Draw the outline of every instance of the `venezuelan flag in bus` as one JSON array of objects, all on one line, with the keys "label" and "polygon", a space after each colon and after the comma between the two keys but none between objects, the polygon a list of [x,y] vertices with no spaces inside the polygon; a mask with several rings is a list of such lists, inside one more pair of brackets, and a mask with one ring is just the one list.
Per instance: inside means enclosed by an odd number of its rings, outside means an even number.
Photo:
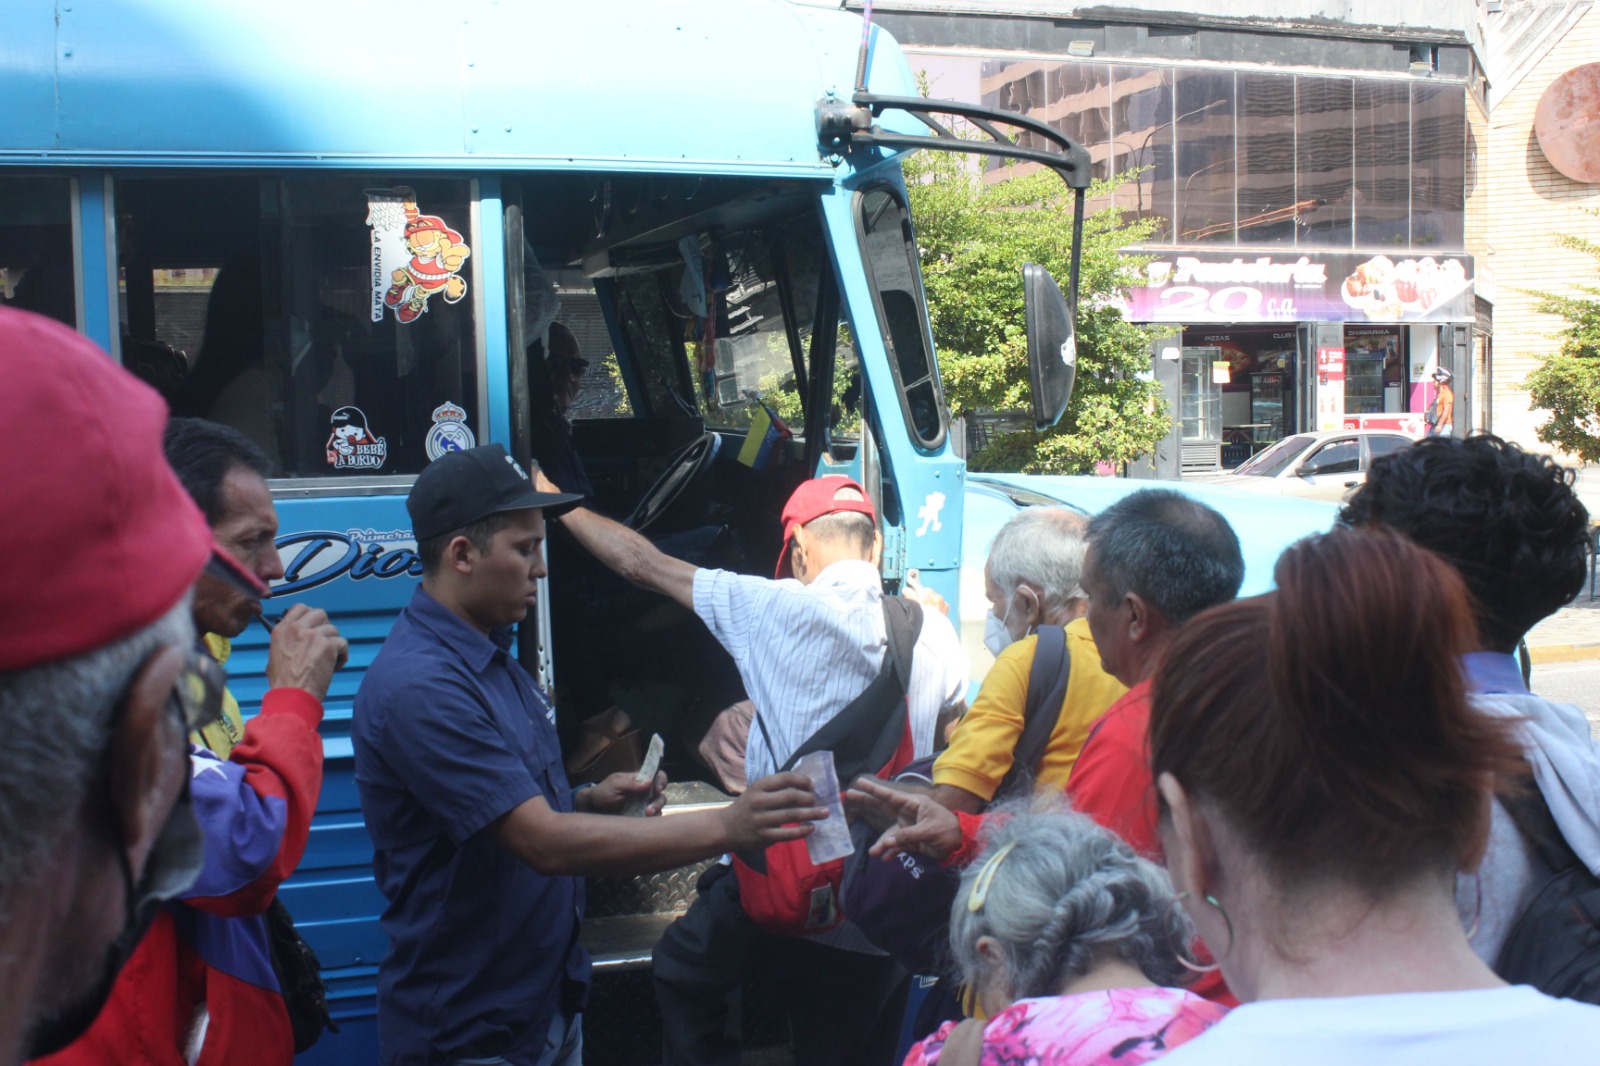
[{"label": "venezuelan flag in bus", "polygon": [[752,419],[745,441],[738,455],[739,462],[756,470],[769,469],[776,465],[781,456],[782,442],[792,437],[792,432],[782,420],[763,402],[758,401],[758,409],[753,412]]}]

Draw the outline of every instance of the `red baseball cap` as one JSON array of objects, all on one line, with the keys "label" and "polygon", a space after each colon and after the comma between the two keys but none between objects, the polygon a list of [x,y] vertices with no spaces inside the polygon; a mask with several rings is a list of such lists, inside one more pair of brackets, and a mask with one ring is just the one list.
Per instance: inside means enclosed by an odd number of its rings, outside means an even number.
[{"label": "red baseball cap", "polygon": [[871,501],[859,482],[841,475],[829,475],[804,482],[797,488],[786,503],[782,513],[783,529],[783,545],[778,562],[775,577],[780,578],[793,577],[790,559],[793,532],[796,528],[824,515],[839,512],[861,513],[876,521],[876,514]]},{"label": "red baseball cap", "polygon": [[7,451],[0,459],[0,504],[8,514],[0,524],[0,671],[19,670],[87,652],[138,631],[172,610],[215,553],[210,527],[165,460],[162,446],[168,408],[158,394],[121,368],[91,341],[65,326],[39,315],[0,308],[0,379],[6,383]]}]

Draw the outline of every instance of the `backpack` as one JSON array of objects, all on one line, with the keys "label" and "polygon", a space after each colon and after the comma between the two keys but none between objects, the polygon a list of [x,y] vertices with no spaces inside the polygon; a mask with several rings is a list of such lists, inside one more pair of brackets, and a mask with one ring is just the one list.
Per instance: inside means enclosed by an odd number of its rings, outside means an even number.
[{"label": "backpack", "polygon": [[[908,851],[891,863],[870,857],[866,851],[876,836],[864,821],[851,826],[857,852],[845,860],[844,908],[869,941],[920,974],[941,970],[950,913],[962,871]],[[1063,627],[1040,625],[1024,708],[1024,728],[1013,751],[1013,765],[996,791],[995,802],[1031,791],[1032,780],[1056,725],[1070,679],[1070,660]],[[930,779],[933,757],[909,765],[901,776],[921,775]]]},{"label": "backpack", "polygon": [[1536,784],[1526,793],[1499,797],[1523,836],[1533,845],[1541,861],[1554,872],[1539,889],[1513,924],[1501,948],[1494,970],[1509,983],[1530,985],[1548,995],[1600,1005],[1600,882],[1566,843]]},{"label": "backpack", "polygon": [[311,947],[296,930],[292,917],[280,899],[275,896],[265,914],[270,943],[271,960],[292,1028],[295,1053],[304,1052],[315,1044],[325,1029],[338,1033],[340,1028],[330,1017],[319,960]]},{"label": "backpack", "polygon": [[[907,694],[913,649],[922,626],[921,607],[899,596],[884,596],[883,605],[888,644],[880,672],[866,689],[808,738],[780,766],[789,771],[798,759],[814,751],[832,751],[839,781],[846,784],[862,774],[894,775],[913,758]],[[837,926],[844,917],[838,900],[845,859],[818,865],[811,862],[805,839],[775,843],[758,852],[735,853],[732,862],[744,911],[761,930],[778,935],[798,935],[824,932]],[[754,720],[775,760],[779,754],[758,712]]]}]

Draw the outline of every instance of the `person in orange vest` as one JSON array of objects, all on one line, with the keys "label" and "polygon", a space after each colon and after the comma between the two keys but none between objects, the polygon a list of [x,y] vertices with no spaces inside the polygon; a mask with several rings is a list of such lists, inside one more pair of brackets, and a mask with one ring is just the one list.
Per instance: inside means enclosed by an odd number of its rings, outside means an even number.
[{"label": "person in orange vest", "polygon": [[1443,435],[1448,436],[1453,434],[1453,410],[1455,399],[1451,381],[1453,376],[1451,371],[1441,366],[1436,368],[1432,376],[1436,386],[1436,394],[1423,419],[1427,423],[1427,436]]}]

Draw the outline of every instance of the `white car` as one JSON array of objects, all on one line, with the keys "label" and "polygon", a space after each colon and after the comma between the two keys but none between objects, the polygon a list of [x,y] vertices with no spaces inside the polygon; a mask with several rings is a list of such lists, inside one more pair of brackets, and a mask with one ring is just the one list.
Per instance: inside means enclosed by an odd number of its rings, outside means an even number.
[{"label": "white car", "polygon": [[1340,502],[1362,483],[1372,460],[1412,444],[1418,438],[1398,430],[1352,429],[1295,434],[1279,441],[1227,474],[1186,479],[1258,492]]}]

